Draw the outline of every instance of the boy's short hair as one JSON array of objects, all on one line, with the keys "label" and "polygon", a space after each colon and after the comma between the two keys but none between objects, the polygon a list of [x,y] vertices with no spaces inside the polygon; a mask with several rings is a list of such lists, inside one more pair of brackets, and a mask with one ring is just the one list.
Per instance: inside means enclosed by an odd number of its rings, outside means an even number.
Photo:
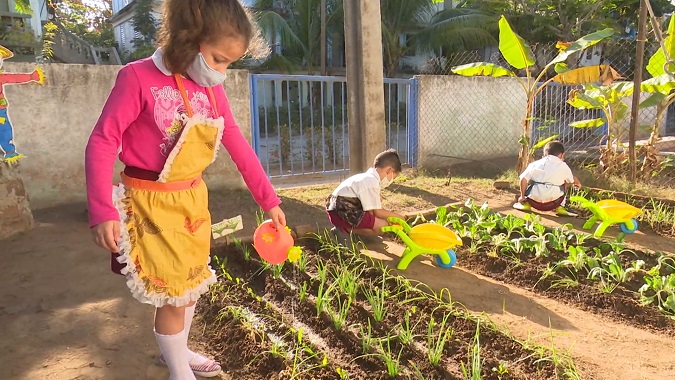
[{"label": "boy's short hair", "polygon": [[374,168],[379,168],[392,167],[396,173],[400,173],[402,170],[402,165],[398,154],[395,149],[390,149],[380,153],[375,157],[374,164]]},{"label": "boy's short hair", "polygon": [[544,152],[544,156],[549,155],[557,156],[564,153],[565,151],[564,145],[559,141],[551,141],[545,145],[543,152]]}]

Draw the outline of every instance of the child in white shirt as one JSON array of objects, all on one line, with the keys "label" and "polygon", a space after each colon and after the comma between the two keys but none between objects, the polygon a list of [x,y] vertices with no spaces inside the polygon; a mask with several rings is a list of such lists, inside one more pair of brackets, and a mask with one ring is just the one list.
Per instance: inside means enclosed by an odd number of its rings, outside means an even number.
[{"label": "child in white shirt", "polygon": [[517,203],[512,207],[520,210],[529,211],[534,208],[540,211],[555,211],[556,215],[567,216],[576,216],[576,214],[569,211],[564,207],[566,196],[566,190],[570,184],[580,188],[581,184],[578,179],[574,177],[569,167],[564,161],[565,150],[563,144],[558,141],[551,141],[544,148],[544,157],[530,164],[520,176],[520,196]]},{"label": "child in white shirt", "polygon": [[395,150],[391,149],[377,155],[374,161],[374,165],[364,173],[357,174],[348,178],[337,187],[328,198],[326,202],[326,210],[330,221],[340,232],[352,232],[357,235],[368,236],[382,235],[382,227],[388,226],[387,218],[394,217],[405,219],[401,214],[382,209],[380,190],[389,186],[402,170],[399,156]]}]

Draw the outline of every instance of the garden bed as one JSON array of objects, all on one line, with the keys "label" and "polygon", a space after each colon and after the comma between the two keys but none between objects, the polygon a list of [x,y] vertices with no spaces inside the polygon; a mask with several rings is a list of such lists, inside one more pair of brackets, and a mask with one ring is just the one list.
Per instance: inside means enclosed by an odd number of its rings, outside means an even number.
[{"label": "garden bed", "polygon": [[464,245],[458,248],[458,264],[472,271],[504,282],[532,290],[545,296],[637,326],[675,336],[675,258],[665,254],[647,252],[629,249],[621,242],[606,242],[595,239],[586,234],[575,233],[566,225],[553,229],[540,224],[538,215],[529,214],[527,220],[510,215],[493,214],[487,206],[476,206],[470,201],[463,207],[446,213],[445,209],[439,209],[437,221],[455,231],[462,237]]},{"label": "garden bed", "polygon": [[427,289],[391,272],[360,254],[359,247],[345,248],[325,236],[306,251],[298,263],[273,266],[260,262],[249,246],[241,244],[216,248],[214,261],[220,274],[219,281],[200,308],[206,326],[205,337],[234,379],[465,379],[553,379],[578,378],[573,363],[558,353],[532,344],[521,343],[505,334],[487,319],[472,316],[462,307],[449,301],[448,293],[435,294]]}]

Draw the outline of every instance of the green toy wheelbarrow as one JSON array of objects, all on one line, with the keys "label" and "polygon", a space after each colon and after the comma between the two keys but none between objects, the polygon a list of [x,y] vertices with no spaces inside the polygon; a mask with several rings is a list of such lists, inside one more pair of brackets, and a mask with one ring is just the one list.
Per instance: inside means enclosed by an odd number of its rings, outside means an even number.
[{"label": "green toy wheelbarrow", "polygon": [[591,229],[599,220],[600,222],[594,234],[595,237],[601,237],[604,233],[606,229],[612,225],[618,224],[621,231],[627,234],[635,232],[638,228],[638,223],[635,218],[642,213],[642,210],[635,207],[624,202],[612,199],[602,200],[596,203],[588,200],[580,196],[571,196],[570,201],[579,203],[581,207],[585,208],[592,212],[593,216],[583,225],[583,229]]},{"label": "green toy wheelbarrow", "polygon": [[456,263],[456,254],[452,247],[463,245],[462,241],[455,232],[441,225],[434,223],[426,223],[415,226],[411,228],[404,220],[392,217],[387,220],[393,224],[382,228],[382,232],[391,232],[396,234],[407,246],[403,253],[400,261],[396,267],[400,270],[405,270],[414,258],[422,254],[430,254],[435,255],[436,263],[441,267],[446,268],[450,268]]}]

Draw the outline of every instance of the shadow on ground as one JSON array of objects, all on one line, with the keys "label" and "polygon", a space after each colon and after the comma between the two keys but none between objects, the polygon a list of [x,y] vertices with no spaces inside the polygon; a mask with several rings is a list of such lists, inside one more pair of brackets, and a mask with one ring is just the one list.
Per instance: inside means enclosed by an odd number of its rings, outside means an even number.
[{"label": "shadow on ground", "polygon": [[431,262],[428,256],[423,255],[413,260],[406,270],[402,271],[395,269],[404,249],[401,245],[388,241],[380,242],[367,240],[365,253],[372,257],[381,261],[397,273],[425,284],[438,293],[445,287],[450,293],[453,301],[461,303],[470,311],[478,313],[497,314],[508,313],[526,318],[534,323],[557,330],[576,330],[575,326],[568,320],[530,298],[520,294],[513,293],[508,287],[481,276],[476,275],[461,269],[461,257],[457,266],[450,269],[441,268]]},{"label": "shadow on ground", "polygon": [[[445,205],[456,200],[446,196],[445,196],[429,192],[425,190],[421,189],[398,184],[394,184],[389,188],[393,192],[400,193],[412,197],[416,197],[435,205]],[[384,198],[383,201],[387,201]]]},{"label": "shadow on ground", "polygon": [[148,378],[156,351],[152,327],[152,308],[132,299],[122,277],[109,273],[109,254],[96,247],[90,240],[84,205],[77,205],[35,212],[36,229],[22,235],[0,242],[0,257],[6,266],[0,279],[0,288],[3,294],[0,306],[0,352],[0,379],[111,379]]}]

